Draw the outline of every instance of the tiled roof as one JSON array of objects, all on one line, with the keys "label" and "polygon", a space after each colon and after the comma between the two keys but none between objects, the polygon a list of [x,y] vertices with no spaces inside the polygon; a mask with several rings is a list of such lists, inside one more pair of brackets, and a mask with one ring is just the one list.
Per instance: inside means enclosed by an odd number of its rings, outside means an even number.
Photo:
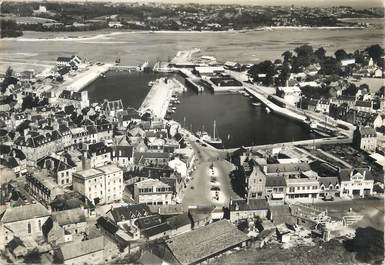
[{"label": "tiled roof", "polygon": [[79,223],[86,222],[86,218],[85,214],[83,210],[79,208],[77,208],[73,209],[55,212],[52,214],[53,218],[57,221],[60,226],[62,226],[70,224],[75,224]]},{"label": "tiled roof", "polygon": [[189,264],[196,263],[225,250],[248,240],[248,236],[239,230],[227,220],[220,220],[222,221],[215,222],[190,232],[184,233],[166,241],[167,246],[180,264]]},{"label": "tiled roof", "polygon": [[[98,237],[91,239],[83,241],[78,241],[71,243],[69,243],[65,244],[60,247],[60,251],[62,254],[64,261],[72,259],[93,253],[100,251],[103,251],[104,247],[104,237],[102,236],[103,237]],[[100,261],[103,262],[105,261]]]},{"label": "tiled roof", "polygon": [[120,207],[111,209],[110,211],[115,221],[115,222],[119,222],[138,218],[145,217],[151,214],[149,209],[147,205],[145,204],[136,204],[132,205],[124,206]]},{"label": "tiled roof", "polygon": [[336,177],[320,177],[318,180],[321,186],[322,184],[326,187],[328,187],[331,183],[334,187],[337,183],[338,185],[338,178]]},{"label": "tiled roof", "polygon": [[17,207],[9,208],[7,209],[1,219],[2,223],[8,223],[37,218],[47,216],[49,216],[49,213],[47,209],[42,205],[37,203],[38,204],[30,204]]},{"label": "tiled roof", "polygon": [[273,173],[292,172],[306,171],[310,170],[310,167],[308,163],[289,163],[287,164],[270,164],[266,165],[266,172],[269,173]]},{"label": "tiled roof", "polygon": [[230,210],[233,211],[243,211],[262,210],[266,210],[270,207],[265,199],[251,199],[247,202],[246,200],[239,200],[233,201],[231,205],[230,206]]},{"label": "tiled roof", "polygon": [[268,187],[269,187],[286,186],[286,182],[284,177],[282,176],[267,176],[266,178],[266,182],[265,186]]}]

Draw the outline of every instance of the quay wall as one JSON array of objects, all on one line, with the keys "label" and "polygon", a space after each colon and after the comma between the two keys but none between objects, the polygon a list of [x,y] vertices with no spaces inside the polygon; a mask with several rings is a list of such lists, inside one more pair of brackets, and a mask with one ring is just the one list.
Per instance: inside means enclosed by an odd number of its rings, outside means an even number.
[{"label": "quay wall", "polygon": [[154,84],[147,95],[139,109],[139,112],[143,114],[148,112],[155,116],[159,118],[163,118],[166,116],[167,112],[170,102],[172,96],[175,89],[175,82],[167,78],[160,78],[155,81]]},{"label": "quay wall", "polygon": [[85,88],[88,85],[98,78],[100,75],[105,73],[110,69],[111,65],[112,64],[104,64],[106,65],[98,66],[93,66],[87,71],[79,74],[73,78],[68,79],[65,83],[62,84],[62,87],[69,90],[76,92],[78,92]]},{"label": "quay wall", "polygon": [[272,111],[283,116],[305,123],[307,118],[305,115],[301,115],[294,112],[286,108],[282,108],[268,100],[265,96],[259,93],[253,88],[246,86],[245,85],[245,90],[251,95],[255,97],[260,101],[267,107]]}]

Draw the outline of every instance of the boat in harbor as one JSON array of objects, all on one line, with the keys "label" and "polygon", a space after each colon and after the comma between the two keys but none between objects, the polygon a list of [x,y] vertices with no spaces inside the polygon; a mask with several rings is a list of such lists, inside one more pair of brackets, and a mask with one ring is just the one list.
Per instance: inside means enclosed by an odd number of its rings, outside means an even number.
[{"label": "boat in harbor", "polygon": [[154,84],[153,80],[152,82],[151,80],[148,84],[149,87],[152,87]]},{"label": "boat in harbor", "polygon": [[261,103],[259,102],[253,102],[252,105],[255,106],[261,106]]},{"label": "boat in harbor", "polygon": [[168,109],[167,112],[169,114],[175,113],[175,110],[172,109]]},{"label": "boat in harbor", "polygon": [[213,137],[212,137],[205,131],[204,130],[196,132],[196,136],[201,140],[215,147],[220,147],[221,143],[222,145],[222,140],[218,137],[216,137],[216,123],[214,119],[213,128]]},{"label": "boat in harbor", "polygon": [[269,114],[271,111],[267,106],[266,108],[266,112]]},{"label": "boat in harbor", "polygon": [[99,76],[102,78],[105,78],[107,76],[103,73],[102,72]]}]

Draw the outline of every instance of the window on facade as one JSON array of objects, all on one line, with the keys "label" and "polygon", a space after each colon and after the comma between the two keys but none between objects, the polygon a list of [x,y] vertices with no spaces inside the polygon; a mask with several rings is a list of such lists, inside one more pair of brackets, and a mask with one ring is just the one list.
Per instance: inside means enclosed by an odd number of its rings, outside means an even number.
[{"label": "window on facade", "polygon": [[32,224],[28,223],[28,228],[27,226],[28,230],[29,235],[32,231],[31,230],[31,225]]},{"label": "window on facade", "polygon": [[67,176],[69,176],[69,172],[67,170],[66,175]]},{"label": "window on facade", "polygon": [[67,183],[69,183],[69,179],[67,177],[66,182]]},{"label": "window on facade", "polygon": [[62,178],[61,183],[62,184],[64,184],[64,180]]},{"label": "window on facade", "polygon": [[38,220],[38,225],[40,231],[42,228],[41,224],[41,220]]},{"label": "window on facade", "polygon": [[295,191],[295,187],[290,187],[289,190],[290,192],[294,192]]}]

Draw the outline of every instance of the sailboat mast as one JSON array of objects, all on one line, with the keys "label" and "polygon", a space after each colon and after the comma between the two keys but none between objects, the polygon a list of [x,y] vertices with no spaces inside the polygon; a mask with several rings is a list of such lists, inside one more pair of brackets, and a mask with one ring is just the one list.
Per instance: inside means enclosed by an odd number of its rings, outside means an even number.
[{"label": "sailboat mast", "polygon": [[217,139],[215,137],[216,126],[216,122],[214,119],[213,130],[213,139]]}]

